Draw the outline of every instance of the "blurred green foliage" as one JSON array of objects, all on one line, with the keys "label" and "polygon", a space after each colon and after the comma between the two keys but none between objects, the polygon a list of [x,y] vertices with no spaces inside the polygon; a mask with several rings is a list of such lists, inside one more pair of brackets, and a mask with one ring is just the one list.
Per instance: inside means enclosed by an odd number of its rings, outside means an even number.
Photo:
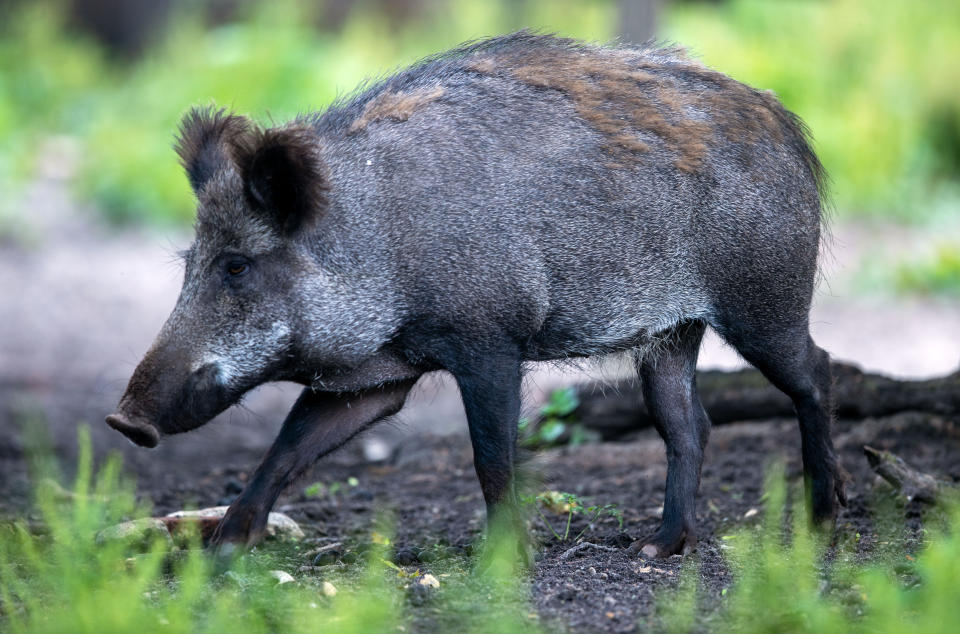
[{"label": "blurred green foliage", "polygon": [[[47,0],[23,5],[0,30],[0,138],[5,149],[0,160],[0,185],[8,192],[25,181],[43,159],[44,139],[66,134],[79,144],[76,186],[79,194],[116,221],[190,221],[193,213],[192,195],[170,147],[179,119],[190,105],[217,102],[265,121],[281,121],[302,111],[321,108],[362,81],[475,37],[509,30],[507,4],[453,0],[429,20],[394,29],[381,14],[361,10],[353,13],[339,33],[321,33],[315,26],[316,5],[285,0],[246,4],[237,22],[206,29],[199,13],[184,10],[175,16],[165,39],[142,59],[128,65],[109,61],[94,43],[64,29],[57,3]],[[607,3],[583,4],[570,0],[531,3],[528,20],[549,28],[582,37],[608,33],[611,6]]]},{"label": "blurred green foliage", "polygon": [[[55,0],[23,3],[0,27],[0,184],[5,194],[0,205],[0,224],[8,222],[23,200],[23,188],[64,145],[50,151],[50,138],[63,140],[75,150],[75,191],[115,221],[189,222],[193,199],[169,146],[179,118],[189,106],[214,101],[266,121],[281,121],[303,110],[321,108],[368,76],[375,76],[463,41],[527,26],[602,41],[616,34],[617,7],[613,0],[531,0],[518,6],[506,1],[449,0],[428,17],[396,26],[361,2],[336,34],[316,29],[318,4],[286,0],[246,3],[235,21],[209,29],[196,9],[184,2],[165,36],[141,59],[131,62],[109,60],[100,47],[62,24],[63,7]],[[836,203],[842,214],[866,214],[914,221],[957,211],[960,199],[960,15],[960,4],[952,0],[926,0],[920,3],[860,0],[730,0],[722,3],[668,2],[660,21],[664,37],[686,44],[707,63],[757,87],[772,89],[809,123],[833,181]]]},{"label": "blurred green foliage", "polygon": [[526,417],[521,418],[518,426],[520,446],[532,449],[539,449],[554,446],[565,445],[576,446],[599,440],[599,434],[588,429],[577,420],[576,410],[580,402],[575,388],[567,387],[554,390],[549,394],[547,401],[539,408],[537,419],[533,421]]},{"label": "blurred green foliage", "polygon": [[914,261],[910,261],[900,264],[895,272],[896,278],[895,288],[902,292],[943,295],[952,295],[960,298],[960,244],[953,244],[941,243],[930,256]]},{"label": "blurred green foliage", "polygon": [[960,64],[960,3],[950,0],[927,0],[915,3],[896,0],[777,0],[733,0],[715,6],[695,3],[675,6],[664,34],[690,45],[706,63],[756,87],[774,90],[787,106],[802,116],[813,132],[816,148],[833,179],[835,200],[841,214],[889,215],[901,220],[915,220],[960,211]]}]

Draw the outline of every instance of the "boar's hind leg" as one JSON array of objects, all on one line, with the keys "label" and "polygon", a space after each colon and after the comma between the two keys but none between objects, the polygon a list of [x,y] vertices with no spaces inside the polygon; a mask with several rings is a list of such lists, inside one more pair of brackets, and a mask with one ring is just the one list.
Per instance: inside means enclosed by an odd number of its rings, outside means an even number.
[{"label": "boar's hind leg", "polygon": [[514,474],[517,433],[520,409],[521,367],[519,351],[510,350],[504,353],[465,354],[446,366],[458,383],[465,409],[474,456],[474,463],[487,508],[488,525],[496,524],[511,530],[520,530],[520,519],[515,491]]},{"label": "boar's hind leg", "polygon": [[700,320],[679,324],[666,337],[663,345],[637,359],[637,366],[645,401],[658,431],[666,444],[668,462],[664,508],[661,526],[652,537],[635,542],[631,547],[632,552],[641,551],[646,557],[662,557],[693,551],[697,542],[695,505],[704,450],[709,434],[710,423],[697,395],[695,370],[700,345],[706,325]]},{"label": "boar's hind leg", "polygon": [[837,462],[830,433],[832,417],[832,378],[829,355],[815,344],[809,334],[807,322],[803,319],[800,325],[787,327],[766,325],[747,328],[741,323],[739,327],[718,329],[724,337],[744,358],[758,369],[776,387],[792,399],[800,425],[802,458],[811,518],[815,523],[832,525],[837,511],[837,502],[846,505],[844,486],[847,476]]},{"label": "boar's hind leg", "polygon": [[811,516],[814,523],[831,525],[837,513],[837,501],[846,506],[847,501],[844,487],[847,477],[837,461],[830,433],[833,410],[832,391],[833,379],[830,369],[830,356],[812,341],[806,320],[800,326],[775,328],[769,326],[744,329],[721,330],[721,334],[778,389],[792,399],[800,425],[800,443],[803,460],[803,472]]},{"label": "boar's hind leg", "polygon": [[261,539],[266,528],[269,512],[284,489],[301,475],[319,458],[335,450],[361,431],[377,421],[399,411],[416,379],[390,383],[358,393],[315,392],[309,388],[305,389],[289,413],[277,438],[245,489],[230,507],[211,538],[211,545],[231,544],[252,545]]}]

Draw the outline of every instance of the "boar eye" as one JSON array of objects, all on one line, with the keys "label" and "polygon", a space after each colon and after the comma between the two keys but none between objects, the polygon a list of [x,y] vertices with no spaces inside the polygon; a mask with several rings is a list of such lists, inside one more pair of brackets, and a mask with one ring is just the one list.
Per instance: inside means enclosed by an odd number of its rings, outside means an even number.
[{"label": "boar eye", "polygon": [[237,277],[243,275],[248,271],[249,267],[248,263],[241,259],[233,259],[228,261],[226,270],[229,275],[233,277]]}]

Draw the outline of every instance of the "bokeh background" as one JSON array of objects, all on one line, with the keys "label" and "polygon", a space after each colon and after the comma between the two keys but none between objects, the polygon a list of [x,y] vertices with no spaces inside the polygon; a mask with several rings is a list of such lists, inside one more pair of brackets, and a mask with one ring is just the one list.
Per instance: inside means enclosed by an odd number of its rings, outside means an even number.
[{"label": "bokeh background", "polygon": [[[191,195],[168,149],[171,131],[188,104],[215,101],[266,119],[280,120],[307,109],[319,109],[360,82],[469,39],[530,27],[596,41],[642,41],[652,36],[685,44],[707,63],[753,85],[775,91],[787,105],[805,118],[816,134],[819,152],[834,178],[837,207],[842,218],[888,218],[911,223],[932,221],[956,211],[960,162],[960,5],[950,0],[927,0],[917,3],[882,0],[355,0],[272,1],[212,0],[39,0],[27,2],[0,1],[2,32],[0,130],[4,143],[2,173],[6,223],[15,223],[18,192],[35,177],[39,161],[52,138],[69,145],[76,161],[70,174],[75,195],[115,222],[188,222],[192,212]],[[901,286],[924,285],[921,274],[899,276]],[[950,286],[930,278],[932,287]]]},{"label": "bokeh background", "polygon": [[[661,39],[682,43],[706,63],[758,88],[771,89],[808,123],[832,180],[831,246],[823,259],[824,278],[813,310],[814,337],[837,357],[897,376],[928,376],[955,370],[960,360],[960,4],[954,0],[391,0],[242,1],[238,0],[0,0],[0,429],[10,438],[23,419],[45,418],[65,447],[74,446],[76,422],[90,422],[98,448],[122,446],[125,441],[101,424],[175,301],[181,275],[174,253],[189,244],[194,200],[170,146],[178,120],[190,105],[216,102],[269,123],[324,106],[361,82],[470,39],[528,27],[596,41]],[[209,427],[171,442],[149,458],[209,458],[210,442],[233,443],[234,451],[262,452],[297,391],[290,386],[267,386]],[[442,376],[422,387],[403,420],[408,427],[464,433],[456,390]],[[546,367],[531,372],[528,401],[533,404],[550,388],[582,375]],[[701,366],[737,367],[743,363],[714,337],[706,341]],[[391,427],[364,440],[363,450],[374,455],[399,432]],[[593,368],[594,373],[615,375],[623,369],[614,363]]]}]

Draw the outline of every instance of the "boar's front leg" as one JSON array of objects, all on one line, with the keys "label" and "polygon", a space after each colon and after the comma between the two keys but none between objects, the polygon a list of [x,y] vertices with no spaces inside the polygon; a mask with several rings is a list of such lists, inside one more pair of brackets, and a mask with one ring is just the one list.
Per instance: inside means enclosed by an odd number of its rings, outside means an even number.
[{"label": "boar's front leg", "polygon": [[[488,526],[511,531],[523,531],[522,518],[518,508],[514,479],[516,446],[520,408],[521,366],[519,351],[507,349],[506,351],[465,354],[446,366],[458,383],[465,409],[474,456],[474,463],[486,505]],[[521,547],[521,554],[526,554]]]},{"label": "boar's front leg", "polygon": [[410,379],[391,383],[357,393],[316,392],[309,388],[304,390],[288,415],[277,438],[245,489],[230,507],[211,537],[210,544],[216,546],[229,543],[251,546],[262,538],[266,528],[269,512],[284,489],[306,471],[316,460],[338,448],[358,433],[375,422],[399,411],[416,379]]}]

